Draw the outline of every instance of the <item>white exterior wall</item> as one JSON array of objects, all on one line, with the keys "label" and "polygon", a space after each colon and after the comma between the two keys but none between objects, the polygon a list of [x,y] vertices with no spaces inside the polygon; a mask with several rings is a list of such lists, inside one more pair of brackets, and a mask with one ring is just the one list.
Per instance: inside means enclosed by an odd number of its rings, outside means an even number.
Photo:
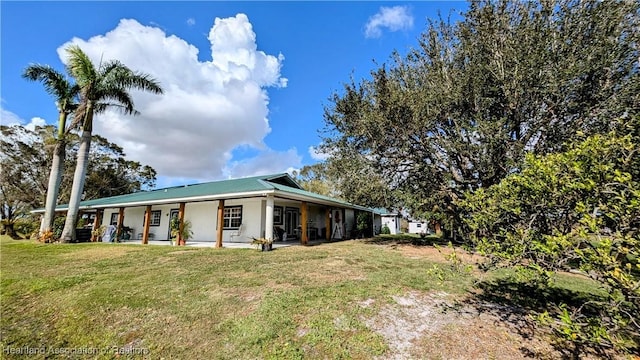
[{"label": "white exterior wall", "polygon": [[427,222],[411,221],[409,223],[409,230],[408,228],[409,233],[418,234],[422,232],[428,232]]},{"label": "white exterior wall", "polygon": [[[143,222],[145,210],[145,207],[135,207],[131,208],[125,208],[123,225],[132,228],[131,239],[137,239],[137,234],[143,232]],[[116,208],[116,214],[118,211]]]},{"label": "white exterior wall", "polygon": [[[132,239],[141,239],[141,234],[144,229],[144,215],[146,210],[146,206],[142,206],[136,207],[125,208],[123,225],[132,228]],[[153,235],[153,240],[169,240],[169,214],[171,209],[178,209],[178,204],[173,205],[156,205],[152,207],[152,211],[161,210],[160,226],[149,226],[149,233]],[[112,214],[118,214],[119,210],[118,208],[109,208],[104,210],[103,216],[101,224],[106,226],[109,225]]]},{"label": "white exterior wall", "polygon": [[381,218],[381,230],[386,224],[389,229],[390,229],[390,233],[393,234],[399,234],[400,232],[400,217],[396,215],[391,216],[389,215],[382,215]]},{"label": "white exterior wall", "polygon": [[[242,230],[239,236],[234,236],[239,232],[235,229],[223,230],[223,242],[251,242],[255,238],[263,237],[265,233],[265,224],[266,200],[262,198],[252,198],[248,199],[225,200],[225,207],[242,206]],[[193,237],[189,240],[201,242],[215,242],[217,238],[217,215],[218,201],[204,201],[204,202],[185,203],[185,211],[184,218],[192,223]],[[172,209],[178,210],[180,204],[153,205],[151,211],[161,210],[160,226],[150,226],[149,231],[154,236],[149,240],[169,240],[169,233],[170,213]],[[132,228],[132,239],[141,240],[146,206],[125,208],[124,219],[124,225]],[[317,228],[316,238],[321,238],[323,228],[329,227],[325,224],[326,218],[326,207],[308,203],[308,226]],[[276,198],[274,205],[282,207],[283,224],[273,225],[284,229],[286,225],[285,211],[287,207],[300,209],[300,203],[285,200],[283,201]],[[346,209],[344,221],[348,227],[344,235],[349,235],[355,224],[354,210]],[[118,214],[119,208],[108,208],[103,211],[102,225],[109,225],[112,214]],[[302,220],[299,215],[298,221]]]},{"label": "white exterior wall", "polygon": [[[242,220],[243,228],[242,233],[238,236],[233,238],[233,242],[252,242],[252,237],[259,238],[264,235],[264,215],[263,198],[258,198],[256,199],[251,199],[231,200],[225,201],[225,207],[237,205],[242,205]],[[231,241],[231,234],[236,232],[238,230],[223,230],[223,242]]]},{"label": "white exterior wall", "polygon": [[[154,211],[161,210],[160,222],[160,226],[149,226],[149,234],[154,234],[152,240],[169,240],[170,234],[169,235],[170,213],[171,209],[178,209],[180,204],[171,204],[167,205],[160,205],[152,206],[151,210]],[[140,215],[141,219],[138,220],[138,225],[135,236],[138,234],[143,232],[142,224],[144,223],[144,211],[147,208],[143,208],[143,210]]]},{"label": "white exterior wall", "polygon": [[[186,203],[185,206],[185,213],[184,218],[191,222],[193,234],[191,240],[214,242],[216,241],[217,203],[217,201],[206,201],[208,202]],[[167,225],[167,232],[168,230],[168,224]]]}]

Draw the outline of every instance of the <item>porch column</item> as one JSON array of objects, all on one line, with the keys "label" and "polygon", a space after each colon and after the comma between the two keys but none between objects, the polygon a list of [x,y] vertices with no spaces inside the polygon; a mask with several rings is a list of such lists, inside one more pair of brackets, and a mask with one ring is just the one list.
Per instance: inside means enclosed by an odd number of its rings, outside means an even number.
[{"label": "porch column", "polygon": [[179,221],[179,231],[177,239],[178,245],[182,245],[183,244],[183,240],[182,236],[184,228],[185,203],[184,202],[180,202],[182,203],[179,203],[179,211],[178,215]]},{"label": "porch column", "polygon": [[266,226],[265,233],[265,239],[269,241],[273,241],[273,237],[274,223],[273,219],[274,213],[274,196],[270,193],[266,198],[266,210],[265,214],[266,218],[265,225]]},{"label": "porch column", "polygon": [[308,219],[308,215],[307,202],[303,201],[301,203],[301,233],[302,231],[301,238],[301,244],[306,245],[308,241],[307,225]]},{"label": "porch column", "polygon": [[325,232],[325,240],[330,240],[331,236],[331,210],[330,208],[326,208],[325,221],[325,227],[326,231]]},{"label": "porch column", "polygon": [[144,217],[144,224],[142,240],[142,244],[148,244],[148,240],[149,232],[151,217],[151,211],[152,207],[153,206],[150,205],[146,206],[146,211]]},{"label": "porch column", "polygon": [[342,220],[341,226],[342,236],[342,240],[346,240],[347,239],[346,232],[346,209],[344,208],[342,208],[341,212],[342,212],[341,216]]},{"label": "porch column", "polygon": [[124,207],[120,207],[119,209],[117,225],[116,226],[116,242],[119,242],[122,234],[122,230],[124,219],[124,212],[125,208]]},{"label": "porch column", "polygon": [[221,249],[223,240],[224,212],[224,203],[225,203],[224,199],[220,199],[218,202],[217,219],[217,232],[216,247]]},{"label": "porch column", "polygon": [[[92,232],[95,231],[100,228],[102,220],[103,209],[97,209],[96,211],[96,215],[94,219],[94,223],[92,228]],[[99,240],[98,236],[93,236],[93,233],[92,236],[92,241],[99,241]]]},{"label": "porch column", "polygon": [[372,238],[375,237],[375,212],[372,211],[371,214],[372,218],[371,221],[371,236]]}]

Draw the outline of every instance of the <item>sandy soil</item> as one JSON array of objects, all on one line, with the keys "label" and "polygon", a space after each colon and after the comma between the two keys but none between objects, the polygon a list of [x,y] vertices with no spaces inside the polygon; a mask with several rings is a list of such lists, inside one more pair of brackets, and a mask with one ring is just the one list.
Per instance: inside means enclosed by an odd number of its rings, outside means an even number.
[{"label": "sandy soil", "polygon": [[[368,327],[383,336],[390,350],[380,359],[404,360],[409,359],[563,359],[567,356],[552,345],[552,339],[544,329],[540,328],[519,308],[485,302],[471,301],[442,292],[422,292],[414,291],[398,296],[384,304],[377,304],[372,298],[357,305],[378,310],[375,316],[363,320]],[[438,249],[431,246],[415,246],[407,244],[386,245],[393,248],[409,258],[426,258],[432,261],[446,263],[447,257],[453,250],[443,245]],[[456,249],[456,256],[466,264],[476,264],[482,260],[481,256],[468,253],[461,249]],[[582,354],[579,359],[596,359],[599,357]],[[640,360],[639,358],[611,356],[615,359],[627,359]]]}]

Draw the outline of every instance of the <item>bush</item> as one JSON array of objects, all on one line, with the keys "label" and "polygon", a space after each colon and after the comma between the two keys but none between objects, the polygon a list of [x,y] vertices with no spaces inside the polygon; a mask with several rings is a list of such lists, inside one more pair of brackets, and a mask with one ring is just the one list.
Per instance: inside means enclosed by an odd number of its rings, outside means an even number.
[{"label": "bush", "polygon": [[19,219],[15,221],[14,226],[14,230],[19,233],[26,237],[31,237],[33,233],[39,230],[39,223],[33,219],[29,218],[22,218],[24,219]]},{"label": "bush", "polygon": [[385,224],[382,228],[381,230],[381,234],[391,234],[390,228]]},{"label": "bush", "polygon": [[640,325],[637,321],[637,315],[640,311],[640,238],[640,161],[638,144],[630,136],[618,137],[612,134],[608,136],[592,136],[570,147],[567,152],[542,156],[528,155],[521,170],[488,189],[481,189],[469,194],[459,205],[466,211],[465,220],[470,229],[470,237],[480,251],[490,256],[494,264],[516,265],[536,270],[538,279],[551,279],[551,272],[577,270],[597,281],[610,291],[607,300],[590,300],[590,307],[596,307],[595,311],[587,312],[585,307],[570,312],[561,304],[554,321],[547,321],[561,337],[575,344],[589,344],[602,348],[637,349],[640,341]]},{"label": "bush", "polygon": [[66,218],[67,217],[61,216],[63,217],[57,217],[54,219],[53,230],[53,237],[56,239],[60,239],[64,226]]}]

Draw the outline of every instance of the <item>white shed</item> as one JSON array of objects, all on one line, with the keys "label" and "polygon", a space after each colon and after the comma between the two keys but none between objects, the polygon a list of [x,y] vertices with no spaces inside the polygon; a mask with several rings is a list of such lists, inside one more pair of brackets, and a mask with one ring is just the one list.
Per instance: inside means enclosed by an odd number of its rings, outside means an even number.
[{"label": "white shed", "polygon": [[401,224],[402,216],[400,212],[394,212],[386,211],[381,213],[381,225],[383,229],[385,225],[389,228],[391,234],[401,234]]}]

